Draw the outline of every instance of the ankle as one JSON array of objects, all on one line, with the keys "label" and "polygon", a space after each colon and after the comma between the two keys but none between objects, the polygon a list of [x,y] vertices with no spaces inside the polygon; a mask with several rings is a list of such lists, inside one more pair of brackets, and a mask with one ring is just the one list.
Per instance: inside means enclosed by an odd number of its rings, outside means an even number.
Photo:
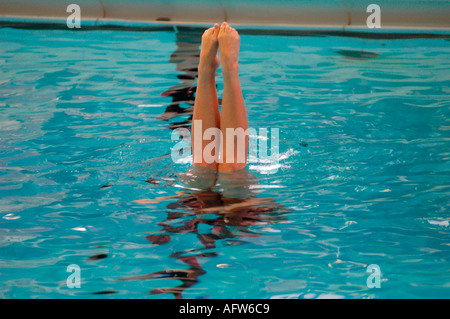
[{"label": "ankle", "polygon": [[231,63],[223,63],[222,66],[222,73],[224,76],[231,75],[229,76],[238,75],[239,71],[239,66],[238,62],[235,62]]},{"label": "ankle", "polygon": [[213,76],[215,75],[216,69],[213,65],[205,63],[199,63],[198,68],[198,73],[199,75],[210,76],[212,75]]}]

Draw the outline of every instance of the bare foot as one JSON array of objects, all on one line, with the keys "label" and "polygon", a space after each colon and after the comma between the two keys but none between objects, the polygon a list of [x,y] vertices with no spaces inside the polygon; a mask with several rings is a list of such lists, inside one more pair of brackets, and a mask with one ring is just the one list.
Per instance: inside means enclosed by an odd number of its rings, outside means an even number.
[{"label": "bare foot", "polygon": [[207,29],[202,36],[200,57],[199,68],[199,73],[211,73],[211,72],[215,73],[220,64],[219,56],[217,56],[218,46],[218,36],[220,29],[219,24],[215,24],[214,27]]},{"label": "bare foot", "polygon": [[240,38],[238,33],[233,27],[229,26],[227,22],[223,22],[220,28],[220,31],[218,35],[218,39],[220,51],[220,57],[222,64],[222,71],[225,75],[230,72],[238,70],[238,58],[240,47]]}]

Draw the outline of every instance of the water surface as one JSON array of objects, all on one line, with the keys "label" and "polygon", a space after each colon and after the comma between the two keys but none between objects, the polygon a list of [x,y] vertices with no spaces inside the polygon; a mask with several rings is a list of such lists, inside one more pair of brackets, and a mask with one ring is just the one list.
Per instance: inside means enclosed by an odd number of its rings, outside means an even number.
[{"label": "water surface", "polygon": [[[176,127],[190,128],[195,89],[201,30],[183,28],[151,32],[95,30],[85,32],[1,28],[0,39],[0,296],[4,298],[415,298],[448,297],[450,292],[449,162],[450,156],[449,39],[378,39],[331,36],[289,36],[241,34],[241,81],[251,127],[280,129],[280,156],[276,174],[266,174],[271,163],[257,162],[248,164],[247,195],[237,198],[224,193],[220,186],[210,191],[193,191],[182,181],[191,164],[175,164],[170,158],[171,134]],[[381,289],[368,289],[366,268],[371,264],[378,264],[382,273]],[[81,267],[81,289],[66,287],[67,266],[74,263]],[[223,85],[219,71],[217,83],[220,97]]]}]

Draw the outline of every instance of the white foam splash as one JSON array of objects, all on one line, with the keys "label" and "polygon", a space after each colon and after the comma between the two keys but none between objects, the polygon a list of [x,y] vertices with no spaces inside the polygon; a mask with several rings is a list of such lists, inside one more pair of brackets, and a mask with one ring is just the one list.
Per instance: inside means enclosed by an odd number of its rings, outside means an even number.
[{"label": "white foam splash", "polygon": [[160,107],[164,105],[158,104],[141,104],[137,106],[141,108],[152,107]]},{"label": "white foam splash", "polygon": [[440,221],[438,220],[428,220],[428,224],[429,223],[433,225],[437,225],[447,227],[449,226],[449,220]]},{"label": "white foam splash", "polygon": [[3,216],[3,219],[10,220],[15,220],[20,218],[20,216],[15,215],[11,213],[9,214],[5,214],[7,215]]}]

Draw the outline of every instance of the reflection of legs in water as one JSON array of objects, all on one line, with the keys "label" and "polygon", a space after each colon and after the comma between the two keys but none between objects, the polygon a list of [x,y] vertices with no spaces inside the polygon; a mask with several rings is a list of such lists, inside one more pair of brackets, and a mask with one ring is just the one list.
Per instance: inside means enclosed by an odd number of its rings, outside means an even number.
[{"label": "reflection of legs in water", "polygon": [[[249,226],[283,221],[286,217],[282,214],[286,212],[270,198],[235,198],[225,197],[222,193],[213,191],[201,191],[190,195],[184,194],[175,202],[169,204],[167,208],[171,209],[166,220],[158,224],[163,228],[159,234],[146,235],[146,239],[156,245],[164,245],[177,235],[189,233],[197,236],[203,247],[174,252],[169,257],[176,258],[190,267],[186,269],[178,268],[159,271],[144,275],[119,279],[122,280],[175,279],[181,281],[181,285],[175,287],[154,289],[149,292],[152,294],[159,294],[172,293],[176,299],[183,298],[183,292],[198,282],[198,278],[206,273],[199,262],[204,258],[215,257],[218,253],[210,250],[216,247],[216,241],[228,240],[228,245],[237,245],[243,243],[242,239],[246,237],[256,237],[261,235],[256,231],[251,230]],[[210,227],[203,227],[210,230],[201,229],[201,225],[206,225]]]},{"label": "reflection of legs in water", "polygon": [[[145,237],[154,245],[163,245],[182,234],[189,234],[196,235],[203,247],[199,247],[173,252],[170,256],[190,266],[186,269],[180,268],[162,270],[143,275],[119,279],[119,280],[174,279],[181,281],[181,285],[175,287],[152,289],[150,294],[161,294],[168,293],[173,294],[175,298],[182,298],[184,291],[197,283],[200,276],[204,275],[206,271],[202,267],[201,259],[215,257],[218,253],[210,250],[215,248],[218,241],[226,245],[237,245],[245,243],[242,239],[261,235],[257,230],[251,229],[252,225],[259,225],[278,223],[286,220],[285,213],[290,212],[290,210],[274,202],[272,198],[256,198],[253,188],[257,183],[256,178],[245,170],[236,171],[225,173],[218,172],[202,167],[194,167],[196,172],[204,170],[210,179],[212,174],[217,175],[216,191],[210,190],[180,192],[178,195],[152,199],[151,204],[161,200],[177,199],[166,206],[169,210],[167,219],[157,224],[163,229]],[[209,179],[191,172],[190,179]],[[176,249],[176,244],[170,249]]]},{"label": "reflection of legs in water", "polygon": [[[212,28],[206,30],[202,38],[202,45],[200,57],[198,82],[194,110],[192,136],[193,140],[192,149],[194,156],[194,166],[203,166],[225,172],[241,169],[246,166],[248,146],[248,136],[245,137],[244,145],[240,145],[233,140],[228,142],[234,149],[230,150],[223,146],[227,144],[226,129],[239,129],[244,131],[248,129],[247,115],[239,80],[238,67],[238,59],[240,39],[236,30],[224,22],[221,27],[217,24]],[[224,81],[224,90],[222,104],[222,114],[219,114],[215,77],[215,72],[219,64],[217,53],[219,48],[222,62],[222,70]],[[221,130],[223,138],[223,144],[219,139],[211,142],[203,139],[203,133],[210,128],[216,128]],[[214,157],[216,160],[212,163],[206,163],[203,153],[214,148]],[[202,120],[201,137],[195,135],[195,120]],[[218,164],[218,149],[221,149],[223,163]],[[195,144],[196,139],[202,140],[201,149]],[[228,152],[233,150],[233,156],[227,157]],[[238,164],[239,155],[245,160]],[[212,142],[214,147],[209,146],[206,151],[205,148]],[[202,161],[195,161],[200,157]]]},{"label": "reflection of legs in water", "polygon": [[[198,71],[197,69],[199,61],[199,48],[201,31],[192,28],[178,27],[175,34],[176,38],[176,48],[170,57],[169,62],[175,64],[176,70],[178,74],[177,77],[181,82],[171,87],[160,95],[169,97],[173,100],[167,107],[165,111],[157,119],[170,122],[167,128],[174,129],[180,127],[184,127],[190,129],[195,98],[194,96],[196,89]],[[177,120],[178,116],[183,119]]]}]

